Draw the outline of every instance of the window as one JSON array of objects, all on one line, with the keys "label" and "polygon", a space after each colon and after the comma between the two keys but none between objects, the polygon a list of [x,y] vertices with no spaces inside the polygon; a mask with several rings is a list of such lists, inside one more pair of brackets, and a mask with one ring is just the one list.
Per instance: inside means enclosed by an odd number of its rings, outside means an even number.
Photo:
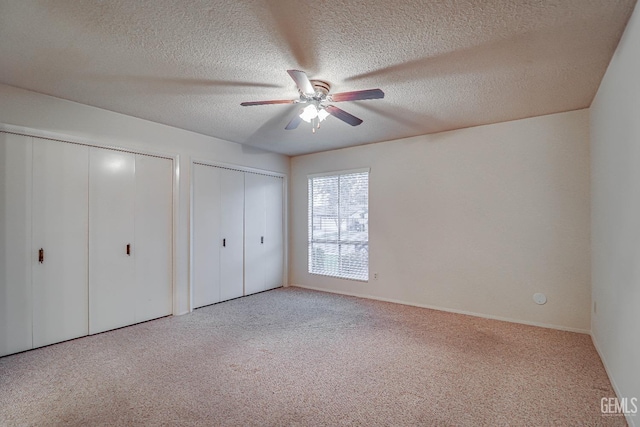
[{"label": "window", "polygon": [[364,281],[368,281],[368,186],[369,170],[357,170],[334,173],[329,175],[313,175],[308,178],[308,258],[309,273]]}]

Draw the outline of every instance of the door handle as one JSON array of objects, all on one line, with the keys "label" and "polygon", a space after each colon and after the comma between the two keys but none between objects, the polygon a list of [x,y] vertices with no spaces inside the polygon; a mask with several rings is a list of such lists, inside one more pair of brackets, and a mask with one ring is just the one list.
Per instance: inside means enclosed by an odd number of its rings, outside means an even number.
[{"label": "door handle", "polygon": [[131,253],[131,246],[132,245],[128,244],[126,246],[126,253],[129,257]]},{"label": "door handle", "polygon": [[44,249],[42,248],[40,248],[38,252],[38,260],[41,265],[44,261]]},{"label": "door handle", "polygon": [[261,236],[261,244],[264,244],[264,236]]},{"label": "door handle", "polygon": [[223,238],[223,247],[226,247],[226,238]]}]

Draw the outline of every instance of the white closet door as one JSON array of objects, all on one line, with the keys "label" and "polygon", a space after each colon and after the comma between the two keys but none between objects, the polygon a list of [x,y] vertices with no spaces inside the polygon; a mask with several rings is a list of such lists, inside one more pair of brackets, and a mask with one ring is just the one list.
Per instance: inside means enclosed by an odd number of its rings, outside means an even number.
[{"label": "white closet door", "polygon": [[193,213],[192,217],[193,223],[192,229],[193,289],[192,295],[194,308],[200,307],[215,303],[220,301],[220,251],[222,247],[222,237],[220,231],[221,215],[220,208],[220,176],[222,169],[203,165],[193,164]]},{"label": "white closet door", "polygon": [[221,197],[221,221],[220,226],[223,246],[220,250],[220,301],[239,297],[243,295],[243,230],[244,206],[244,173],[239,171],[224,169],[220,169]]},{"label": "white closet door", "polygon": [[32,348],[32,314],[31,263],[37,260],[37,255],[31,249],[31,200],[32,178],[32,138],[0,132],[0,196],[0,356],[22,351]]},{"label": "white closet door", "polygon": [[33,153],[33,224],[32,247],[34,252],[42,251],[42,263],[37,259],[32,263],[33,291],[33,346],[38,347],[82,336],[88,335],[88,275],[87,271],[88,257],[88,172],[89,150],[86,146],[34,138]]},{"label": "white closet door", "polygon": [[284,218],[283,213],[283,178],[275,177],[266,177],[265,184],[265,198],[266,202],[265,213],[266,218],[265,235],[263,253],[265,269],[265,289],[271,289],[283,286],[284,278],[284,235],[283,222]]},{"label": "white closet door", "polygon": [[135,276],[136,280],[135,297],[136,302],[135,321],[140,322],[172,314],[172,160],[142,155],[135,155],[135,237],[131,255],[135,260]]},{"label": "white closet door", "polygon": [[135,158],[133,154],[97,148],[90,148],[89,211],[89,299],[90,333],[93,334],[135,323],[135,274],[133,253],[137,250],[133,243],[134,230]]},{"label": "white closet door", "polygon": [[256,293],[265,290],[265,272],[264,245],[266,221],[266,208],[265,191],[266,183],[269,177],[251,173],[245,173],[245,261],[244,265],[245,277],[245,295]]}]

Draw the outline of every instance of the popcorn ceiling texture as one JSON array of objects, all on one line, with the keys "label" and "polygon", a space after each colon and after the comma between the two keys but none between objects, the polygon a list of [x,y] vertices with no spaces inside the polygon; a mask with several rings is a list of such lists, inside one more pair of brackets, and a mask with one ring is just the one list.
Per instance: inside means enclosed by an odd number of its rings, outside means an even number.
[{"label": "popcorn ceiling texture", "polygon": [[166,318],[0,358],[0,426],[16,426],[444,426],[626,426],[624,417],[601,415],[601,398],[616,397],[589,335],[560,331],[294,288],[284,288],[206,307],[184,316]]},{"label": "popcorn ceiling texture", "polygon": [[[0,82],[272,151],[294,155],[584,108],[590,105],[636,0],[500,0],[306,1],[294,0],[262,1],[78,0],[34,1],[0,0]],[[315,136],[304,123],[296,131],[283,130],[299,105],[239,106],[242,101],[297,98],[297,90],[286,69],[303,69],[310,77],[329,81],[337,92],[381,87],[387,95],[383,100],[340,103],[340,107],[364,120],[364,124],[353,128],[330,116]]]}]

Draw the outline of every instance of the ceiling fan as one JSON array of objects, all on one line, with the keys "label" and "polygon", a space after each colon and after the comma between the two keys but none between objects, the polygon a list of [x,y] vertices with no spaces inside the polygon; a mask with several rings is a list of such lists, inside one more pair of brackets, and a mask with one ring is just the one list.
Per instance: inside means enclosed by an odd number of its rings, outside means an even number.
[{"label": "ceiling fan", "polygon": [[297,128],[301,121],[311,122],[313,133],[320,126],[320,122],[330,115],[339,119],[352,126],[357,126],[363,123],[361,119],[343,110],[327,103],[333,102],[352,101],[384,98],[384,92],[380,89],[371,89],[330,94],[331,85],[327,82],[320,80],[310,80],[305,72],[297,70],[286,70],[297,85],[300,96],[298,100],[275,100],[265,101],[243,102],[240,106],[250,106],[276,104],[309,104],[291,119],[285,128],[287,130],[292,130]]}]

